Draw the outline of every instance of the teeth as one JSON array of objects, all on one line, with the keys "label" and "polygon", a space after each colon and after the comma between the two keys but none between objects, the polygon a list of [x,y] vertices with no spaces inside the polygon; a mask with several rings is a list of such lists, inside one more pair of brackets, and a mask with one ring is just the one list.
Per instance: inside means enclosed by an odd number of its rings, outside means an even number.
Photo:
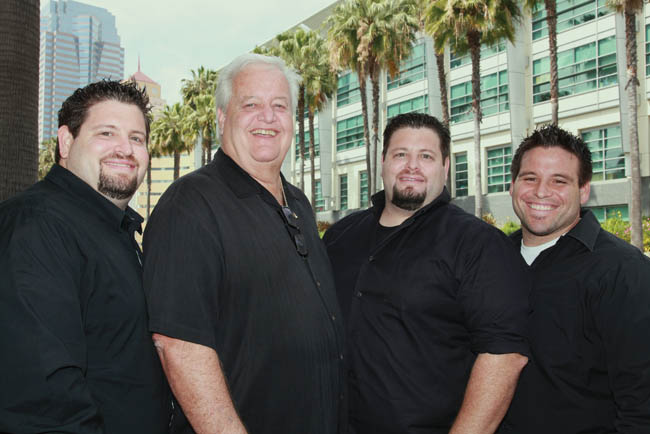
[{"label": "teeth", "polygon": [[277,133],[276,132],[272,130],[260,129],[257,129],[252,131],[252,133],[256,135],[261,135],[273,137],[276,136]]},{"label": "teeth", "polygon": [[536,210],[545,211],[549,211],[553,209],[553,207],[548,205],[532,204],[528,205],[533,209]]}]

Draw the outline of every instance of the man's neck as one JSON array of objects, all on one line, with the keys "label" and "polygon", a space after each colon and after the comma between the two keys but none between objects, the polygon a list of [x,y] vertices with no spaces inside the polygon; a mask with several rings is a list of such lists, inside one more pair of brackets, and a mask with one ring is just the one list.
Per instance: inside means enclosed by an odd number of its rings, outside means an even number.
[{"label": "man's neck", "polygon": [[386,201],[384,208],[380,217],[379,222],[382,226],[391,227],[400,225],[406,220],[414,214],[418,210],[408,211],[410,210],[405,210],[396,206],[390,201]]}]

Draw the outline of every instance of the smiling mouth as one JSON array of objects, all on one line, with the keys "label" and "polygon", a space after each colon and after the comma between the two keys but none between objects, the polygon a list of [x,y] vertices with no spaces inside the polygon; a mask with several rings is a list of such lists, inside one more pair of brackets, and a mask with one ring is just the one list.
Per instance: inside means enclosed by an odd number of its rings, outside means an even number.
[{"label": "smiling mouth", "polygon": [[277,132],[273,130],[263,129],[256,129],[251,132],[253,135],[265,137],[275,137],[277,134]]},{"label": "smiling mouth", "polygon": [[555,209],[555,207],[550,205],[537,204],[529,203],[528,205],[531,209],[539,211],[550,211],[554,209]]},{"label": "smiling mouth", "polygon": [[101,161],[102,164],[112,168],[121,169],[126,169],[131,170],[136,169],[137,165],[131,162],[108,161]]}]

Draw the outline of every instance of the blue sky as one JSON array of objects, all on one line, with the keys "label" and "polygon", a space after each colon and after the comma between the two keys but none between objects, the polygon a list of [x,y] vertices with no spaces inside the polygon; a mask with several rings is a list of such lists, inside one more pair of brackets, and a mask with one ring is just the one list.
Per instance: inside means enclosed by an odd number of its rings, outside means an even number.
[{"label": "blue sky", "polygon": [[252,50],[255,46],[267,41],[334,2],[334,0],[231,0],[225,1],[195,0],[77,0],[85,3],[106,8],[115,16],[118,33],[125,51],[125,75],[129,76],[137,70],[137,60],[140,53],[142,71],[162,86],[162,96],[169,104],[180,101],[180,80],[191,77],[191,70],[203,66],[214,69],[222,67],[239,54]]}]

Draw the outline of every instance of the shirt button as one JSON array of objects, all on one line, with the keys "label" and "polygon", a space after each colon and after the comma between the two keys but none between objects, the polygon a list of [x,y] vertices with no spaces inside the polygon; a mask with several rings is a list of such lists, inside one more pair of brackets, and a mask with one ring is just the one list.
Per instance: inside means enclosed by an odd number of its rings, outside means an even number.
[{"label": "shirt button", "polygon": [[318,287],[322,286],[321,285],[320,281],[316,281],[317,288]]},{"label": "shirt button", "polygon": [[371,262],[374,260],[374,256],[370,255],[372,256],[369,256],[368,261]]},{"label": "shirt button", "polygon": [[359,291],[357,291],[355,295],[358,297],[361,297],[362,295],[363,294]]},{"label": "shirt button", "polygon": [[342,360],[344,359],[344,355],[342,354],[343,353],[339,354],[339,359]]},{"label": "shirt button", "polygon": [[333,313],[331,316],[332,321],[335,321],[336,319],[336,317]]}]

